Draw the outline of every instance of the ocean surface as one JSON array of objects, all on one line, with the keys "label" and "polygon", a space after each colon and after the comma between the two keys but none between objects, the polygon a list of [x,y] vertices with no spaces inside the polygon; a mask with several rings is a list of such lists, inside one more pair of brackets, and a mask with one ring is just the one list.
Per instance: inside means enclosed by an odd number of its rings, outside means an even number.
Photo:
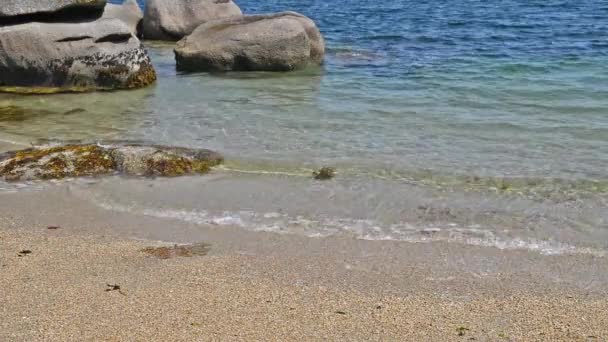
[{"label": "ocean surface", "polygon": [[[342,234],[364,239],[422,242],[437,241],[511,249],[524,249],[545,254],[582,253],[606,256],[608,245],[608,2],[593,0],[565,1],[546,0],[420,1],[397,0],[380,3],[369,0],[285,0],[267,1],[239,0],[245,14],[295,10],[315,19],[327,42],[326,65],[292,73],[176,73],[171,43],[145,42],[159,76],[157,84],[146,89],[122,92],[28,97],[0,94],[0,141],[27,142],[128,140],[213,149],[225,154],[228,163],[211,176],[174,179],[136,180],[116,177],[68,182],[73,194],[109,210],[187,221],[203,225],[234,225],[249,229],[320,237]],[[326,165],[338,169],[337,179],[326,182],[312,181],[311,170]],[[0,191],[27,191],[57,184],[0,184]]]}]

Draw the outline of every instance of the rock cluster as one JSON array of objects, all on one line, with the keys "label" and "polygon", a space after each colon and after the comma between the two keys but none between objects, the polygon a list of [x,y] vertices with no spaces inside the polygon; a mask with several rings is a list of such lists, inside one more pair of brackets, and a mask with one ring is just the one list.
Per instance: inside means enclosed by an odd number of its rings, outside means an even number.
[{"label": "rock cluster", "polygon": [[18,181],[59,179],[69,177],[97,176],[117,173],[132,176],[148,176],[173,177],[192,174],[202,174],[208,172],[210,168],[223,162],[223,157],[215,152],[203,149],[193,149],[154,145],[117,144],[105,146],[95,144],[69,145],[37,149],[28,149],[0,154],[0,177],[7,181]]},{"label": "rock cluster", "polygon": [[323,63],[325,49],[324,40],[317,26],[311,19],[294,12],[285,12],[262,15],[243,15],[238,6],[231,0],[185,0],[181,1],[147,0],[143,23],[143,35],[145,39],[179,41],[174,51],[178,68],[187,71],[287,71],[304,68],[310,65],[319,65]]},{"label": "rock cluster", "polygon": [[150,84],[156,80],[156,74],[148,56],[133,31],[123,20],[129,21],[129,15],[119,19],[103,14],[106,4],[106,0],[4,0],[0,9],[0,81],[0,91],[36,93],[140,88]]}]

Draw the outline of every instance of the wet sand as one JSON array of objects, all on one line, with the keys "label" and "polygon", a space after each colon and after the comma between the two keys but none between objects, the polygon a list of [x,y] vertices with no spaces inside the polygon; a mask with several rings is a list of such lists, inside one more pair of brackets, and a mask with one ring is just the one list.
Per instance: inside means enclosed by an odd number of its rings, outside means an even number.
[{"label": "wet sand", "polygon": [[[587,256],[545,256],[523,251],[510,251],[454,244],[365,241],[344,237],[318,239],[282,234],[245,232],[237,228],[192,225],[181,222],[105,211],[71,196],[69,189],[58,185],[45,190],[0,195],[0,271],[0,340],[247,340],[543,340],[606,340],[608,336],[607,262],[602,258]],[[160,259],[145,252],[144,248],[170,245],[174,243],[201,242],[208,246],[201,255]]]},{"label": "wet sand", "polygon": [[[600,341],[608,339],[608,262],[606,258],[589,255],[548,256],[533,252],[445,243],[412,243],[392,241],[366,241],[347,236],[312,238],[297,235],[244,231],[238,227],[198,225],[180,221],[105,210],[76,196],[69,184],[44,185],[35,191],[0,192],[0,341],[129,340],[418,340],[447,341],[479,340]],[[150,254],[150,249],[199,242],[199,249]]]}]

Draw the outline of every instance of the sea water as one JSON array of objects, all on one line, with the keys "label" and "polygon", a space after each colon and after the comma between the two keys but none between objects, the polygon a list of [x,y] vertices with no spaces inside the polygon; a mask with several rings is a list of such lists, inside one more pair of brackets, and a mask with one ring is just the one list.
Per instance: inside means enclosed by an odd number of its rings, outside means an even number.
[{"label": "sea water", "polygon": [[[136,91],[31,97],[0,94],[0,140],[21,142],[81,140],[88,141],[125,140],[214,149],[226,155],[226,164],[212,176],[163,180],[103,179],[94,184],[74,182],[75,193],[107,209],[205,224],[241,226],[245,229],[323,236],[348,233],[356,238],[401,240],[419,242],[438,240],[502,248],[521,248],[547,253],[591,253],[604,256],[608,247],[608,3],[601,1],[508,0],[460,1],[453,0],[380,2],[368,0],[322,1],[286,0],[269,1],[237,0],[245,14],[295,10],[315,19],[326,40],[325,66],[288,73],[177,73],[171,43],[145,42],[160,79],[154,86]],[[339,170],[335,181],[313,182],[312,169],[327,165]]]}]

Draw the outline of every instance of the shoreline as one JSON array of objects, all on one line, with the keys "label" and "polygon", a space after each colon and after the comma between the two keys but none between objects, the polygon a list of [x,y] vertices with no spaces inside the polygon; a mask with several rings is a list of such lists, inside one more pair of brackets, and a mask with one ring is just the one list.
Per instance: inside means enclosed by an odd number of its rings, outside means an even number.
[{"label": "shoreline", "polygon": [[[527,250],[502,250],[497,248],[445,242],[372,241],[355,238],[346,234],[320,238],[299,235],[249,231],[237,226],[204,224],[105,209],[78,194],[83,188],[66,182],[30,191],[0,192],[0,269],[5,276],[0,280],[0,340],[64,340],[68,339],[103,340],[163,339],[180,340],[424,340],[602,340],[608,338],[608,318],[603,313],[608,311],[608,261],[605,257],[582,254],[547,255]],[[144,249],[176,244],[203,244],[203,255],[157,259]],[[155,183],[153,192],[163,188]],[[162,191],[169,199],[174,195]]]},{"label": "shoreline", "polygon": [[[66,182],[24,191],[20,190],[0,192],[0,227],[29,231],[41,229],[48,226],[62,226],[59,234],[72,235],[110,236],[119,239],[130,239],[180,244],[203,242],[213,245],[211,253],[268,256],[288,260],[318,260],[321,266],[327,260],[335,260],[331,268],[315,267],[319,278],[326,274],[339,274],[358,290],[366,289],[366,284],[357,286],[371,277],[391,280],[374,284],[383,290],[399,295],[405,294],[403,283],[411,284],[413,280],[421,290],[427,290],[429,278],[433,286],[443,286],[446,278],[450,284],[448,294],[456,297],[469,295],[470,287],[486,293],[513,293],[524,292],[540,294],[552,291],[596,295],[608,295],[608,257],[591,253],[568,253],[548,255],[530,249],[505,249],[489,246],[446,241],[411,241],[363,239],[348,231],[329,236],[309,237],[305,232],[257,231],[227,222],[186,220],[169,215],[161,217],[144,212],[115,210],[100,205],[83,190],[89,187],[95,192],[94,184],[74,184]],[[191,184],[186,180],[179,188],[172,182],[166,184],[179,190],[173,195],[157,183],[142,182],[138,188],[128,188],[149,197],[149,192],[164,194],[163,204],[179,199],[181,186]],[[117,183],[107,190],[112,193],[125,184]],[[221,192],[221,187],[206,189],[205,193]],[[215,185],[220,181],[213,176],[205,176]],[[125,194],[118,191],[118,197]],[[203,202],[213,206],[213,202]]]}]

